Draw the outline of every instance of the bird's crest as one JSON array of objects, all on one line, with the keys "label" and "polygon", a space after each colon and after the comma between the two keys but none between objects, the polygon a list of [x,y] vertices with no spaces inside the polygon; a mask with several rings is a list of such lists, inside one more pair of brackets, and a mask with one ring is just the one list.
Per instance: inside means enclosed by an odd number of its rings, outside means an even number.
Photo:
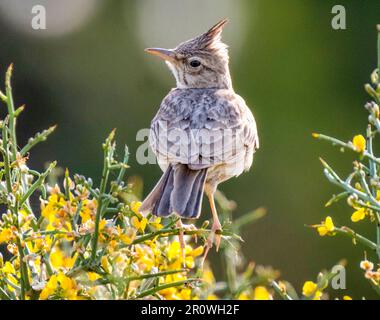
[{"label": "bird's crest", "polygon": [[222,35],[223,28],[228,21],[227,19],[223,19],[211,28],[206,32],[192,39],[180,44],[175,50],[179,52],[185,54],[193,53],[195,51],[210,51],[214,54],[219,54],[223,55],[227,54],[227,45],[223,43],[221,39]]}]

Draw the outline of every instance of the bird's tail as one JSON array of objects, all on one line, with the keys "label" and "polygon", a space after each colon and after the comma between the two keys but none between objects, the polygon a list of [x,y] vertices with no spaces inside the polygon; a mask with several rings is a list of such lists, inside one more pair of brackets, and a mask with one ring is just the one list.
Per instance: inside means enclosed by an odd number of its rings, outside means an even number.
[{"label": "bird's tail", "polygon": [[189,169],[187,165],[181,164],[177,164],[175,165],[170,165],[155,187],[143,202],[140,211],[144,213],[150,212],[155,215],[164,217],[174,213],[178,214],[181,218],[198,218],[200,214],[205,182],[207,174],[207,169],[195,170]]}]

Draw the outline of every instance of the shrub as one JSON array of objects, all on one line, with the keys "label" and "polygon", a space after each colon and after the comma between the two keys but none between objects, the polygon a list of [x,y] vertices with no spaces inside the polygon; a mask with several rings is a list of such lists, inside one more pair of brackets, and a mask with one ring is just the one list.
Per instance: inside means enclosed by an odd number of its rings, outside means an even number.
[{"label": "shrub", "polygon": [[327,202],[326,207],[342,199],[346,199],[349,206],[352,208],[350,220],[354,223],[366,223],[374,225],[375,235],[370,239],[345,226],[336,226],[331,217],[327,217],[321,224],[314,226],[321,236],[338,236],[343,235],[351,238],[353,245],[359,243],[365,247],[367,251],[364,254],[364,258],[360,265],[365,278],[380,295],[380,268],[378,268],[380,261],[380,179],[379,174],[380,164],[380,160],[375,153],[375,140],[380,133],[380,83],[379,79],[380,61],[380,26],[378,26],[378,68],[371,75],[371,84],[366,84],[365,89],[372,99],[365,107],[369,113],[368,124],[365,134],[359,134],[353,137],[352,141],[345,142],[336,138],[320,134],[312,134],[315,138],[327,141],[340,148],[341,152],[348,150],[358,155],[358,160],[354,161],[352,172],[345,178],[341,178],[335,170],[325,161],[321,159],[325,175],[330,182],[342,189],[342,192],[334,196]]}]

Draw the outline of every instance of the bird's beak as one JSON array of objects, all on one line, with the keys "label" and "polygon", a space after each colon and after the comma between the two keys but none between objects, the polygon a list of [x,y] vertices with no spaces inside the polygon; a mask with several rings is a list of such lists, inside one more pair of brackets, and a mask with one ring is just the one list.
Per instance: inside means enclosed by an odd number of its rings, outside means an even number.
[{"label": "bird's beak", "polygon": [[174,50],[158,48],[149,48],[145,49],[145,52],[155,55],[163,59],[164,60],[174,62],[176,59],[176,55],[174,51]]}]

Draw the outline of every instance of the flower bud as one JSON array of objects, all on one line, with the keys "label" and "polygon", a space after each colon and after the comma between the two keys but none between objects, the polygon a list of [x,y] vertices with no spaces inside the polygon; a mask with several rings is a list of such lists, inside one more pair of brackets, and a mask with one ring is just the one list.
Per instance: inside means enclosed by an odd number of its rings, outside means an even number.
[{"label": "flower bud", "polygon": [[378,70],[374,70],[372,73],[370,79],[371,77],[371,82],[374,84],[378,84],[379,78],[378,74]]},{"label": "flower bud", "polygon": [[202,229],[206,229],[208,226],[210,222],[207,220],[205,220],[202,225],[201,227]]},{"label": "flower bud", "polygon": [[364,87],[367,93],[372,97],[376,99],[377,98],[377,94],[373,87],[369,84],[366,84]]},{"label": "flower bud", "polygon": [[356,206],[356,203],[358,199],[358,196],[355,194],[350,195],[347,199],[347,202],[349,206],[354,207]]}]

